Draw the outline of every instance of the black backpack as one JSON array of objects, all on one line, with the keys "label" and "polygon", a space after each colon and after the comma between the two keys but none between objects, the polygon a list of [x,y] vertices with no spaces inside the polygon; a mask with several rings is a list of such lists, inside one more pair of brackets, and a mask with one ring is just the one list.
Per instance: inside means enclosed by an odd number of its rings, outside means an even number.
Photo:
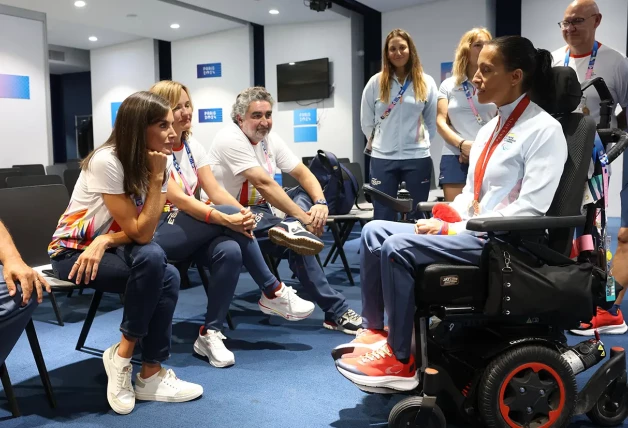
[{"label": "black backpack", "polygon": [[358,184],[354,175],[343,165],[339,163],[337,158],[333,153],[326,151],[318,150],[317,155],[310,161],[309,168],[318,180],[323,190],[328,206],[330,215],[341,215],[349,213],[357,201],[358,191]]}]

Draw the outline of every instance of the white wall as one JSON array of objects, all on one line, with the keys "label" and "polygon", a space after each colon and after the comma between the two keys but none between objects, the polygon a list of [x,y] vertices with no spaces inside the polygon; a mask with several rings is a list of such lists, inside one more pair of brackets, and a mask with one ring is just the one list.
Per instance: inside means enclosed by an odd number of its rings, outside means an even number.
[{"label": "white wall", "polygon": [[[283,138],[294,153],[299,157],[315,155],[317,150],[321,149],[331,151],[338,157],[346,157],[353,160],[354,132],[354,114],[359,105],[354,105],[352,84],[353,74],[352,69],[353,57],[358,52],[352,52],[351,20],[347,18],[310,24],[265,26],[265,69],[266,87],[276,100],[277,94],[277,83],[276,64],[308,60],[327,57],[330,61],[331,82],[333,86],[333,92],[330,98],[306,107],[293,102],[278,102],[274,111],[273,129]],[[295,109],[317,108],[318,130],[318,143],[294,143],[293,113]],[[300,101],[302,105],[310,101]]]},{"label": "white wall", "polygon": [[2,136],[0,140],[0,167],[10,167],[14,164],[38,164],[48,165],[52,163],[52,145],[50,115],[49,84],[45,15],[41,14],[40,20],[9,16],[20,13],[21,9],[0,6],[0,58],[0,74],[29,76],[30,99],[0,98],[0,132]]},{"label": "white wall", "polygon": [[[529,38],[536,47],[540,47],[552,51],[565,45],[561,31],[557,24],[563,17],[564,11],[571,1],[567,0],[524,0],[522,4],[522,36]],[[596,39],[626,55],[627,49],[626,45],[628,26],[628,0],[598,0],[597,3],[603,16],[601,25],[596,32]],[[622,186],[622,162],[619,158],[612,166],[612,174],[609,191],[612,196],[609,199],[608,215],[612,217],[621,217],[620,201],[618,196]]]},{"label": "white wall", "polygon": [[111,115],[111,102],[121,102],[130,95],[136,92],[149,89],[158,79],[158,52],[155,41],[151,39],[145,39],[139,41],[111,46],[92,50],[90,55],[91,69],[92,111],[93,116],[94,146],[97,147],[104,143],[110,135],[112,130]]},{"label": "white wall", "polygon": [[[172,79],[187,86],[190,91],[194,109],[192,134],[195,138],[208,149],[216,133],[230,121],[231,108],[238,93],[248,87],[253,85],[253,60],[252,27],[245,26],[236,29],[214,33],[208,35],[172,42],[171,46],[172,64]],[[223,123],[199,123],[199,109],[222,108],[223,116]],[[197,64],[221,63],[222,77],[197,78]]]},{"label": "white wall", "polygon": [[[405,30],[410,34],[414,41],[425,72],[434,78],[438,87],[441,81],[441,62],[453,62],[455,50],[460,39],[465,32],[474,27],[486,27],[493,35],[495,30],[494,5],[493,0],[464,0],[464,8],[462,0],[441,0],[439,1],[393,11],[382,14],[382,47],[388,33],[394,29],[401,28]],[[438,179],[440,160],[443,142],[442,138],[438,135],[431,141],[431,153],[435,169],[435,175]]]}]

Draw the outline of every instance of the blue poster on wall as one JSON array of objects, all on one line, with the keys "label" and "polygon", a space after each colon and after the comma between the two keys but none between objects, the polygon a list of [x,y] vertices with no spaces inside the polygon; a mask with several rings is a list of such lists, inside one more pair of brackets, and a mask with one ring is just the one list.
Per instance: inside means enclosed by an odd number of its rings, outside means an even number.
[{"label": "blue poster on wall", "polygon": [[210,63],[206,64],[197,64],[197,78],[204,78],[221,77],[222,75],[221,63]]},{"label": "blue poster on wall", "polygon": [[112,128],[114,127],[117,114],[118,111],[121,104],[121,102],[112,102],[111,105],[111,120]]},{"label": "blue poster on wall", "polygon": [[203,123],[222,122],[223,118],[222,108],[212,108],[210,109],[199,109],[199,123]]},{"label": "blue poster on wall", "polygon": [[317,142],[317,126],[302,126],[294,128],[294,143],[304,143]]},{"label": "blue poster on wall", "polygon": [[294,126],[301,125],[315,125],[317,122],[317,109],[302,109],[294,111]]},{"label": "blue poster on wall", "polygon": [[30,82],[28,76],[13,75],[5,74],[0,74],[0,98],[25,99],[30,99]]},{"label": "blue poster on wall", "polygon": [[453,62],[445,62],[441,63],[441,83],[446,79],[452,76]]}]

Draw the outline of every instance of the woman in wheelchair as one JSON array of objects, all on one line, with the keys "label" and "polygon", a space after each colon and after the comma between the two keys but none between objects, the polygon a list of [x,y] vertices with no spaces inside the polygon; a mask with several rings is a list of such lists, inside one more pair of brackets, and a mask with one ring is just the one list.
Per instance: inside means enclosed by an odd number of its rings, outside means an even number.
[{"label": "woman in wheelchair", "polygon": [[[499,114],[480,130],[470,153],[470,166],[467,181],[462,193],[454,199],[445,221],[435,213],[434,219],[418,220],[415,225],[375,220],[366,225],[361,234],[361,277],[363,312],[363,328],[353,342],[343,346],[354,350],[335,361],[340,374],[358,385],[408,391],[418,386],[417,366],[411,349],[415,310],[414,271],[433,263],[450,262],[479,265],[485,239],[466,230],[467,219],[478,217],[544,215],[550,206],[561,177],[567,156],[567,144],[560,123],[529,99],[531,94],[540,99],[546,94],[551,70],[551,56],[549,52],[535,48],[528,39],[517,36],[508,36],[486,42],[478,58],[478,69],[472,81],[478,89],[478,101],[483,104],[495,103]],[[384,310],[388,318],[388,331],[384,326]]]}]

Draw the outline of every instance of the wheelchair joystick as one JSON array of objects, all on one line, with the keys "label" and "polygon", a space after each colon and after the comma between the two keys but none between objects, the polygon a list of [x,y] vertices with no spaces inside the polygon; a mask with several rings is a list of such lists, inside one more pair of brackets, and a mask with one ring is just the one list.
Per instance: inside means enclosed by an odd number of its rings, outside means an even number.
[{"label": "wheelchair joystick", "polygon": [[399,185],[399,188],[397,194],[397,199],[404,200],[408,200],[412,199],[410,193],[406,188],[406,184],[407,183],[403,182]]},{"label": "wheelchair joystick", "polygon": [[606,354],[603,342],[600,339],[599,333],[596,330],[595,334],[595,338],[589,339],[582,342],[571,347],[560,356],[569,364],[575,375],[595,365],[605,358]]}]

